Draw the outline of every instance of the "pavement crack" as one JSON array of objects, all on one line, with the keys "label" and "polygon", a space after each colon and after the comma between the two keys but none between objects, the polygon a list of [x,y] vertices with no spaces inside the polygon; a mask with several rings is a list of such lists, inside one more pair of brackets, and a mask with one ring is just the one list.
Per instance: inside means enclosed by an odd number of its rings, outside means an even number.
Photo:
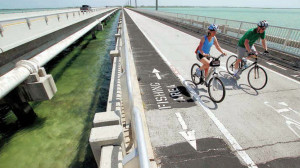
[{"label": "pavement crack", "polygon": [[232,152],[244,151],[252,149],[259,149],[260,148],[274,146],[280,144],[286,144],[291,143],[300,142],[300,139],[296,140],[290,141],[281,142],[278,142],[270,144],[267,144],[259,146],[252,147],[244,148],[240,150],[236,150]]}]

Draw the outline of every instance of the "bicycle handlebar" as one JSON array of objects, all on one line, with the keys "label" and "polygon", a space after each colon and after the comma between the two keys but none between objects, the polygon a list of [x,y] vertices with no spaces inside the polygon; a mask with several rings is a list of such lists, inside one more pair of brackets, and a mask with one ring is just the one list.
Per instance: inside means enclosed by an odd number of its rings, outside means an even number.
[{"label": "bicycle handlebar", "polygon": [[210,55],[206,57],[208,58],[219,59],[220,57],[224,57],[226,55],[222,54],[217,57],[214,57]]}]

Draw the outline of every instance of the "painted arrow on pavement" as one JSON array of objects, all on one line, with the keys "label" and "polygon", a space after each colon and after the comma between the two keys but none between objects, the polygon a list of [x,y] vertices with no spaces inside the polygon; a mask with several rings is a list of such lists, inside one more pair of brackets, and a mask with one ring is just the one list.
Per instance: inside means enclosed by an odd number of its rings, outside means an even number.
[{"label": "painted arrow on pavement", "polygon": [[159,74],[160,70],[159,72],[158,70],[154,68],[152,73],[155,73],[157,78],[160,80],[161,78]]},{"label": "painted arrow on pavement", "polygon": [[177,117],[180,124],[181,124],[182,128],[184,131],[179,132],[179,134],[181,134],[188,143],[196,150],[197,150],[197,147],[195,135],[195,131],[194,130],[186,131],[188,130],[187,126],[184,121],[180,113],[175,113]]}]

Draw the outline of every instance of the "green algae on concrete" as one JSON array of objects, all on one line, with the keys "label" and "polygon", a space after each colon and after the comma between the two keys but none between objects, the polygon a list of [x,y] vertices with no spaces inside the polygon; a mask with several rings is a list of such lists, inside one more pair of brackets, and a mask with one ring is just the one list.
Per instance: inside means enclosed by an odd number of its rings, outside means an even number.
[{"label": "green algae on concrete", "polygon": [[119,14],[112,18],[104,28],[104,31],[100,31],[96,33],[97,38],[94,40],[90,34],[84,37],[82,41],[66,50],[67,54],[61,54],[57,57],[62,57],[50,62],[47,68],[48,73],[51,73],[55,80],[58,91],[52,100],[38,103],[33,103],[32,106],[38,117],[35,123],[31,126],[19,129],[8,138],[0,140],[5,141],[0,147],[0,167],[3,168],[40,168],[88,167],[96,167],[94,159],[88,143],[89,136],[93,118],[95,112],[105,111],[107,102],[111,70],[109,51],[113,47],[114,36],[116,29]]}]

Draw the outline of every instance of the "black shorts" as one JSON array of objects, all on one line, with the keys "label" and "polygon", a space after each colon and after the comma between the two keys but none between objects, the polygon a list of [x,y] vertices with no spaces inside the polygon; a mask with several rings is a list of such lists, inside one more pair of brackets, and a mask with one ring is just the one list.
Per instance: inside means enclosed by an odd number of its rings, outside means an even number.
[{"label": "black shorts", "polygon": [[[200,62],[201,59],[205,57],[205,58],[207,58],[200,53],[198,53],[196,54],[197,60],[199,60]],[[210,60],[209,58],[208,60]]]}]

